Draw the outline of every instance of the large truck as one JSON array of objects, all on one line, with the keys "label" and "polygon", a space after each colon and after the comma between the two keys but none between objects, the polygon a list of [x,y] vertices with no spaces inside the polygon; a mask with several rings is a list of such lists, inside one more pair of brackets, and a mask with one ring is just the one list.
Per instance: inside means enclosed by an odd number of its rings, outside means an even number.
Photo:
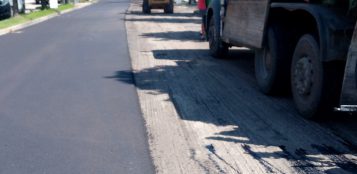
[{"label": "large truck", "polygon": [[205,26],[211,55],[218,58],[225,57],[230,47],[235,46],[247,47],[255,51],[255,76],[260,89],[264,94],[276,94],[287,90],[291,91],[297,109],[305,118],[313,118],[322,117],[334,110],[353,112],[357,111],[357,74],[356,70],[357,58],[357,25],[355,28],[357,17],[357,0],[212,0],[208,6]]}]

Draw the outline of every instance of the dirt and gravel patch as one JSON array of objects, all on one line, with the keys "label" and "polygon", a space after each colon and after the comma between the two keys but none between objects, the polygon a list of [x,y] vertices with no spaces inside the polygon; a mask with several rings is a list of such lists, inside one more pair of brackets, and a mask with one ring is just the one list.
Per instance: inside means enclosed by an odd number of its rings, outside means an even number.
[{"label": "dirt and gravel patch", "polygon": [[[135,1],[131,5],[125,17],[133,71],[117,72],[117,79],[128,83],[132,83],[136,85],[143,115],[145,119],[148,132],[151,153],[157,173],[261,173],[357,173],[357,155],[353,145],[356,141],[356,118],[344,115],[340,118],[331,118],[321,123],[314,122],[302,119],[296,111],[290,96],[282,96],[274,97],[266,96],[259,92],[254,76],[254,69],[253,54],[250,50],[239,48],[232,50],[227,60],[218,60],[210,57],[207,50],[208,44],[199,40],[200,18],[193,14],[195,7],[181,6],[175,6],[175,14],[164,14],[159,10],[153,10],[153,14],[145,15],[141,13],[141,6],[139,1]],[[135,81],[128,80],[134,74]]]}]

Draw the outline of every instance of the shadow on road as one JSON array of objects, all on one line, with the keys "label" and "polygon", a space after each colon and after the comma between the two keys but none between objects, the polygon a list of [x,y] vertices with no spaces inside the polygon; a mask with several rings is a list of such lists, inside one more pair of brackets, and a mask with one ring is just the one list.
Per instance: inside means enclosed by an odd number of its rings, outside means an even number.
[{"label": "shadow on road", "polygon": [[[190,61],[196,59],[202,59],[204,60],[208,58],[214,59],[209,54],[208,50],[204,50],[182,49],[176,50],[178,49],[174,50],[153,50],[152,52],[155,59],[170,60],[179,60]],[[253,57],[254,55],[254,51],[246,49],[242,48],[244,49],[238,50],[231,50],[227,57],[218,61],[225,62],[239,65],[243,63],[245,67],[246,66],[249,66],[249,68],[246,68],[247,72],[252,73],[254,73],[251,68],[254,66],[249,59]],[[197,33],[195,32],[186,32],[187,34],[192,36]],[[167,35],[164,33],[159,33],[159,37],[161,35]],[[184,32],[181,33],[185,34]],[[190,39],[185,38],[188,40]],[[168,40],[170,40],[169,37]],[[187,37],[190,38],[192,37]]]},{"label": "shadow on road", "polygon": [[[265,158],[283,158],[289,161],[298,171],[310,173],[318,173],[318,167],[331,167],[331,172],[338,172],[347,171],[357,173],[356,161],[350,161],[343,155],[350,154],[355,155],[356,151],[338,138],[326,133],[322,126],[327,124],[345,124],[350,122],[353,126],[357,126],[355,118],[334,118],[335,120],[319,124],[302,119],[295,110],[294,105],[289,96],[277,97],[269,97],[260,93],[256,86],[253,68],[253,53],[248,50],[232,51],[228,60],[218,60],[211,58],[206,50],[153,50],[154,59],[161,59],[174,60],[177,65],[173,66],[160,66],[142,70],[134,73],[130,71],[119,71],[110,77],[125,83],[134,84],[138,89],[155,91],[151,95],[163,93],[168,94],[182,120],[205,122],[219,126],[235,126],[233,130],[220,132],[205,138],[208,140],[229,142],[241,147],[263,165],[267,171],[273,171],[274,167],[267,162]],[[269,152],[257,152],[252,149],[250,145],[257,145],[267,147],[273,146],[279,148],[279,151]],[[327,161],[318,155],[328,156],[332,161]],[[350,130],[345,131],[353,134],[354,129]],[[136,81],[132,80],[134,75]]]},{"label": "shadow on road", "polygon": [[[148,38],[148,37],[152,38],[156,38],[161,40],[162,41],[174,40],[183,41],[189,41],[202,42],[202,40],[199,40],[200,34],[199,36],[199,31],[177,31],[173,32],[163,32],[149,33],[145,33],[140,36],[144,37]],[[184,38],[181,36],[185,36]]]},{"label": "shadow on road", "polygon": [[191,23],[200,24],[201,22],[201,20],[197,19],[183,19],[167,18],[134,18],[132,19],[125,19],[125,21],[138,22],[147,22],[164,23]]},{"label": "shadow on road", "polygon": [[195,16],[199,17],[199,15],[192,12],[193,13],[182,13],[184,12],[169,14],[165,13],[164,14],[162,10],[156,10],[149,14],[146,14],[141,11],[132,11],[123,13],[123,14],[130,15],[146,16],[150,17],[151,16],[155,16],[166,17],[164,16],[171,17],[190,17]]}]

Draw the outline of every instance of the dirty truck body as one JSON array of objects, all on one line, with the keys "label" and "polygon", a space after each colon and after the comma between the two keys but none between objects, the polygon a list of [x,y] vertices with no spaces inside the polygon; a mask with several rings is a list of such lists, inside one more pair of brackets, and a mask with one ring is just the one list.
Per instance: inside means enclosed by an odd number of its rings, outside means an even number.
[{"label": "dirty truck body", "polygon": [[330,0],[312,1],[308,2],[301,0],[212,0],[207,11],[206,31],[211,55],[218,58],[226,56],[230,46],[243,46],[255,50],[255,75],[261,91],[267,94],[275,94],[291,90],[297,110],[304,116],[308,118],[314,118],[319,117],[333,110],[350,111],[357,111],[357,78],[356,73],[357,39],[357,31],[355,27],[357,13],[354,0],[342,0],[336,1]]}]

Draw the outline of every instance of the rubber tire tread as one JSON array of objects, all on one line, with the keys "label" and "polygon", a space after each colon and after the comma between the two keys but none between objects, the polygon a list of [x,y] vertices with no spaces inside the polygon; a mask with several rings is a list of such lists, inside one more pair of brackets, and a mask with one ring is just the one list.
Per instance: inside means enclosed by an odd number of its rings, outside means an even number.
[{"label": "rubber tire tread", "polygon": [[[215,21],[214,16],[212,16],[210,21],[209,22],[208,36],[210,52],[210,55],[214,57],[215,58],[224,58],[227,56],[228,52],[228,45],[222,41],[221,42],[219,27],[216,26],[216,22]],[[214,36],[211,35],[212,29],[213,29]],[[212,39],[215,41],[212,46]],[[212,38],[213,37],[214,37],[216,38]]]},{"label": "rubber tire tread", "polygon": [[143,0],[142,11],[142,12],[146,14],[150,14],[151,13],[151,9],[149,5],[149,0]]},{"label": "rubber tire tread", "polygon": [[[315,38],[310,34],[304,34],[299,40],[296,46],[293,57],[291,69],[291,88],[293,96],[294,101],[298,111],[304,117],[308,119],[319,120],[317,119],[325,118],[333,111],[333,107],[338,100],[339,93],[341,89],[342,80],[340,70],[342,69],[335,63],[323,63],[321,60],[319,46]],[[313,71],[316,76],[313,79],[313,84],[315,84],[312,91],[308,97],[303,97],[299,95],[293,83],[294,80],[293,73],[296,63],[299,59],[299,57],[308,54],[314,54],[315,58],[312,60],[313,64]],[[308,51],[311,51],[315,53],[309,53]]]},{"label": "rubber tire tread", "polygon": [[173,2],[174,1],[170,0],[169,4],[166,5],[164,9],[164,13],[169,14],[175,13],[174,12],[174,7]]},{"label": "rubber tire tread", "polygon": [[287,34],[282,27],[276,24],[272,24],[268,29],[266,38],[265,42],[265,46],[267,46],[270,51],[272,62],[272,69],[270,73],[265,78],[262,73],[264,64],[262,61],[264,54],[264,49],[256,50],[255,55],[255,76],[259,87],[261,91],[265,94],[269,95],[285,93],[289,91],[290,85],[289,80],[290,82],[290,73],[291,55],[293,51],[293,46],[289,43],[288,38],[289,38]]}]

